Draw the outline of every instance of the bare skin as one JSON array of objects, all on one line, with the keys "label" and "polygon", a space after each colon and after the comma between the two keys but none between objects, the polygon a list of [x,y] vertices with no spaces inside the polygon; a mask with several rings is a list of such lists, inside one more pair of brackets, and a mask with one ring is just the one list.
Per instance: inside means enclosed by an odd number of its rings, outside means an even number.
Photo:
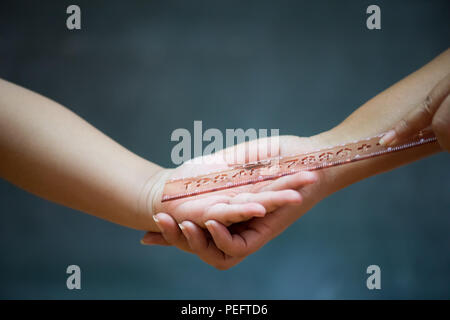
[{"label": "bare skin", "polygon": [[424,100],[422,104],[413,109],[390,130],[379,142],[383,145],[388,145],[392,146],[413,135],[417,132],[429,126],[431,126],[441,147],[448,152],[450,152],[450,73],[435,86]]},{"label": "bare skin", "polygon": [[[440,151],[437,145],[428,145],[400,153],[322,171],[318,173],[303,173],[266,183],[234,189],[165,204],[160,203],[162,190],[166,178],[194,170],[185,165],[175,169],[166,169],[139,157],[118,144],[69,110],[55,102],[4,80],[0,80],[0,176],[26,190],[44,198],[122,225],[151,232],[144,237],[143,242],[166,245],[173,245],[196,254],[206,262],[220,269],[226,269],[234,265],[275,237],[319,201],[334,192],[367,177],[386,171]],[[377,134],[391,129],[413,109],[420,105],[430,91],[450,71],[450,49],[428,64],[363,105],[337,127],[309,138],[287,136],[281,137],[277,153],[281,155],[305,152]],[[252,157],[258,158],[260,150],[250,147]],[[236,146],[227,152],[241,152],[243,146]],[[199,175],[206,169],[198,166],[195,171]],[[198,226],[206,226],[208,233]]]},{"label": "bare skin", "polygon": [[[164,181],[170,176],[183,175],[187,170],[192,171],[188,164],[172,169],[165,169],[138,156],[127,150],[66,108],[55,102],[29,90],[0,79],[0,164],[0,176],[14,184],[32,193],[49,200],[127,227],[148,231],[160,231],[152,218],[154,209],[167,212],[180,221],[188,219],[200,225],[212,218],[227,225],[257,217],[261,217],[272,211],[289,204],[299,204],[302,200],[298,189],[315,181],[315,174],[305,173],[280,179],[264,185],[250,186],[225,191],[220,193],[162,204],[156,196],[160,197]],[[196,166],[197,174],[210,170],[211,167]],[[259,152],[255,149],[251,155],[257,157]],[[213,169],[227,164],[217,164]],[[229,152],[235,152],[233,147]]]},{"label": "bare skin", "polygon": [[[368,177],[387,171],[441,151],[438,144],[422,146],[399,153],[392,154],[346,165],[327,169],[318,172],[318,181],[312,185],[304,187],[299,191],[302,196],[302,203],[281,208],[262,218],[254,218],[248,221],[227,227],[214,220],[207,221],[206,226],[212,238],[194,223],[187,220],[178,225],[169,214],[163,212],[156,215],[162,233],[147,233],[142,240],[142,244],[172,245],[197,255],[204,261],[219,269],[227,269],[233,266],[274,238],[321,200],[339,190]],[[450,48],[426,65],[384,91],[360,107],[339,125],[330,130],[308,138],[286,136],[280,138],[280,154],[301,153],[364,138],[385,132],[393,128],[413,110],[424,105],[430,92],[450,71]],[[445,135],[448,131],[448,122],[439,122],[433,126],[442,144]],[[444,107],[448,104],[448,97],[443,99]]]}]

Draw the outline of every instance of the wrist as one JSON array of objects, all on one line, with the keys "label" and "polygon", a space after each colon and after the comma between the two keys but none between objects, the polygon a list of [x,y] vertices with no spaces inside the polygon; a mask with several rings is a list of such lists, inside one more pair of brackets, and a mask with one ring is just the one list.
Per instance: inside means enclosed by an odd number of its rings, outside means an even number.
[{"label": "wrist", "polygon": [[162,197],[164,188],[166,182],[170,177],[172,175],[173,169],[162,169],[153,176],[151,183],[151,187],[149,190],[147,197],[147,206],[148,214],[152,215],[152,216],[160,212],[161,212],[162,203],[161,202]]},{"label": "wrist", "polygon": [[[287,156],[307,153],[324,148],[330,145],[323,134],[308,137],[288,136],[282,136],[280,142],[280,156]],[[314,184],[302,188],[302,193],[305,199],[309,204],[308,206],[311,207],[327,196],[332,193],[331,182],[333,180],[329,171],[325,169],[326,170],[320,170],[314,171],[318,179]]]},{"label": "wrist", "polygon": [[165,182],[170,174],[171,169],[167,169],[159,167],[150,174],[143,186],[141,190],[138,202],[138,216],[144,218],[138,220],[144,220],[137,223],[140,226],[136,229],[155,232],[160,232],[159,228],[158,228],[153,219],[153,215],[159,212],[161,198]]},{"label": "wrist", "polygon": [[[327,197],[340,189],[338,185],[338,175],[339,169],[335,167],[331,167],[323,169],[316,171],[319,175],[320,179],[320,189],[319,194],[320,200]],[[336,141],[336,136],[332,129],[310,137],[312,147],[314,147],[313,150],[325,149],[341,143],[343,142]]]},{"label": "wrist", "polygon": [[[350,163],[340,166],[326,168],[315,171],[319,174],[320,180],[320,190],[318,190],[319,201],[344,188],[364,178],[369,171],[374,168],[367,167],[367,163],[357,162],[359,163]],[[332,129],[310,137],[311,150],[318,150],[330,148],[356,139],[356,137],[349,133],[339,129],[339,126]]]},{"label": "wrist", "polygon": [[[381,156],[350,163],[341,166],[337,166],[319,170],[321,179],[322,190],[323,194],[321,196],[326,197],[350,185],[374,175],[382,173],[439,151],[439,147],[435,144],[428,144],[419,147]],[[339,126],[315,136],[311,137],[311,144],[315,145],[317,150],[347,143],[352,141],[364,139],[374,134],[373,129],[367,130],[350,130],[345,127]]]}]

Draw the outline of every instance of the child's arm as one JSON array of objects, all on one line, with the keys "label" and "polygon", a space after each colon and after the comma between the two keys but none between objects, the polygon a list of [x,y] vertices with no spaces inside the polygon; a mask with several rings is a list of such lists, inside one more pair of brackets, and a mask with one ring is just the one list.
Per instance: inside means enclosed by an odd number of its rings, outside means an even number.
[{"label": "child's arm", "polygon": [[[0,79],[0,176],[26,190],[44,198],[122,225],[141,230],[160,231],[151,217],[156,211],[163,210],[181,221],[188,218],[200,225],[209,218],[213,218],[226,224],[264,215],[269,211],[288,203],[299,203],[300,197],[297,191],[289,190],[261,193],[247,197],[236,197],[237,193],[249,191],[249,189],[239,189],[206,197],[170,202],[163,207],[158,200],[152,201],[161,193],[164,182],[171,173],[182,173],[186,165],[173,170],[165,169],[139,157],[118,144],[72,112],[57,103],[31,91]],[[293,186],[297,188],[313,181],[310,176],[298,176],[285,181],[293,181]],[[201,166],[198,173],[202,173]]]},{"label": "child's arm", "polygon": [[144,188],[162,168],[141,158],[127,150],[72,112],[57,103],[29,90],[0,79],[0,176],[22,188],[41,197],[122,225],[145,230],[158,230],[153,221],[144,210],[140,210],[139,195]]}]

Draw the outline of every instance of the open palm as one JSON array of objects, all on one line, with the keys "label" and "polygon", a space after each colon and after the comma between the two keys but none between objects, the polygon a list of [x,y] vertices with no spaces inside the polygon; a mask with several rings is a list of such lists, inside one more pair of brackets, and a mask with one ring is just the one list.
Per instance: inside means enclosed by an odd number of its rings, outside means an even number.
[{"label": "open palm", "polygon": [[[296,190],[310,181],[301,176],[291,176],[272,181],[266,181],[258,183],[186,198],[164,202],[160,201],[165,180],[158,184],[159,188],[153,205],[154,213],[168,213],[179,223],[187,220],[195,223],[201,227],[205,227],[205,222],[211,220],[219,221],[226,226],[248,220],[254,217],[263,217],[268,213],[288,204],[298,204],[301,200],[301,196]],[[279,146],[273,146],[278,140],[270,139],[259,140],[259,144],[252,142],[226,149],[216,154],[189,161],[170,172],[170,178],[175,179],[202,175],[211,172],[226,170],[240,161],[251,162],[279,155]],[[270,152],[270,142],[274,151]]]},{"label": "open palm", "polygon": [[[299,217],[306,212],[317,202],[318,186],[314,184],[318,179],[318,174],[309,172],[301,172],[294,175],[288,176],[272,181],[216,192],[202,196],[198,196],[179,204],[175,201],[167,207],[168,211],[161,211],[156,216],[157,225],[163,230],[162,234],[149,232],[143,237],[142,244],[174,245],[183,250],[196,254],[204,261],[220,269],[227,269],[243,260],[246,256],[254,252],[279,234]],[[219,220],[205,210],[201,215],[202,224],[192,220],[190,209],[194,208],[202,213],[200,203],[217,205],[222,200],[228,201],[227,205],[232,206],[234,202],[262,205],[268,215],[256,215],[254,210],[248,213],[237,210],[236,214],[218,214]],[[306,152],[313,148],[307,140],[295,137],[286,136],[281,138],[280,144],[270,156],[275,156]],[[251,153],[246,161],[262,160],[266,150],[260,149],[258,153]],[[229,152],[241,152],[249,145],[238,145]],[[234,224],[230,225],[231,221],[227,221],[226,216],[243,218],[233,220]],[[209,233],[198,226],[203,226],[204,221]],[[200,173],[202,169],[199,165],[195,173]],[[178,229],[177,223],[183,221]],[[202,170],[211,171],[210,167]],[[180,171],[186,169],[181,166]],[[226,163],[224,168],[229,167]],[[182,217],[186,219],[177,220]]]}]

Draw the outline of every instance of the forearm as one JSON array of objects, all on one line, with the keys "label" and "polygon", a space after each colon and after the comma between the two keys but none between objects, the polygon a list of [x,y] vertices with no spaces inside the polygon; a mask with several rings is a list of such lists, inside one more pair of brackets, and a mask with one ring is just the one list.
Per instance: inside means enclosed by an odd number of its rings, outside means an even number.
[{"label": "forearm", "polygon": [[[324,147],[361,139],[379,134],[390,129],[411,110],[424,100],[430,91],[450,70],[450,50],[447,50],[425,66],[397,83],[372,99],[359,108],[337,127],[311,138],[313,144],[317,147]],[[342,166],[324,170],[323,176],[326,181],[326,195],[334,192],[351,184],[368,177],[414,161],[440,151],[438,144],[427,145],[388,155],[374,158]]]},{"label": "forearm", "polygon": [[145,160],[130,152],[67,109],[57,103],[35,93],[0,79],[0,176],[28,191],[44,198],[125,226],[145,230],[157,230],[146,206],[148,195],[151,189],[152,178],[160,171],[160,167]]}]

